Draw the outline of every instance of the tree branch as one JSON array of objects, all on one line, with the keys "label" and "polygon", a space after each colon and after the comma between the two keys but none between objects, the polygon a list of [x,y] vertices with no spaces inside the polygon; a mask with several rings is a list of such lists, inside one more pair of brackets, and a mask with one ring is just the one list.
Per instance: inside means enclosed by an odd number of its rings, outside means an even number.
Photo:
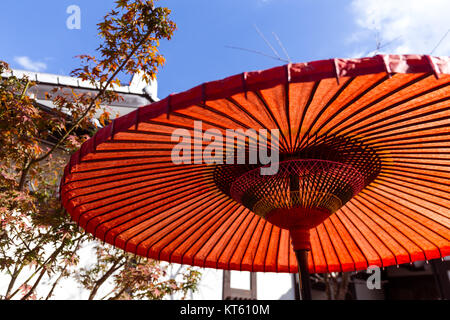
[{"label": "tree branch", "polygon": [[[60,273],[59,277],[56,279],[52,285],[52,287],[47,296],[45,300],[49,300],[53,295],[53,293],[57,285],[63,277],[66,270],[67,270],[68,264],[66,263],[64,267]],[[83,236],[80,236],[78,240],[76,246],[72,252],[71,258],[73,258],[73,257],[78,249],[79,249]]]},{"label": "tree branch", "polygon": [[115,261],[111,267],[100,279],[96,281],[94,286],[90,294],[89,299],[89,300],[93,300],[99,289],[104,283],[111,275],[122,267],[128,262],[126,261],[117,266],[119,263],[124,257],[125,256],[121,256],[120,258]]},{"label": "tree branch", "polygon": [[45,160],[51,153],[62,145],[62,144],[68,137],[81,123],[95,106],[95,102],[104,95],[106,91],[116,77],[122,70],[140,47],[149,37],[152,31],[148,31],[147,33],[141,40],[133,49],[127,56],[122,63],[108,80],[104,86],[101,83],[100,90],[90,104],[86,110],[82,115],[75,123],[66,133],[46,154],[39,158],[35,159],[30,162],[30,166],[35,163]]},{"label": "tree branch", "polygon": [[45,274],[46,270],[45,265],[53,263],[56,259],[60,252],[61,252],[65,245],[64,241],[63,241],[59,248],[53,252],[53,253],[47,260],[45,264],[41,267],[41,271],[39,276],[37,280],[35,282],[30,290],[23,296],[21,300],[27,300],[34,292],[40,282]]}]

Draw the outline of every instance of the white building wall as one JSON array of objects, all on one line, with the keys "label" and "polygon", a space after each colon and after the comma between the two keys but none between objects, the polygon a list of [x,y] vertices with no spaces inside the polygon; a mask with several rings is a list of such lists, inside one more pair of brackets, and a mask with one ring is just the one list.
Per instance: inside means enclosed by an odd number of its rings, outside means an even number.
[{"label": "white building wall", "polygon": [[199,287],[197,292],[193,293],[190,298],[193,300],[222,300],[223,282],[223,271],[214,269],[201,269],[200,271],[202,275]]},{"label": "white building wall", "polygon": [[295,300],[295,294],[294,287],[293,278],[291,274],[281,273],[257,273],[257,300]]}]

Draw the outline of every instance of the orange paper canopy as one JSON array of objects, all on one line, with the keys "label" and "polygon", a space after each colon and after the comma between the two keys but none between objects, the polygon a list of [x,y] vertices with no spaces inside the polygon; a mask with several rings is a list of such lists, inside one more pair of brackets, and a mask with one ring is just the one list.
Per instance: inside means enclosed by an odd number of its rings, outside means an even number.
[{"label": "orange paper canopy", "polygon": [[325,139],[354,139],[363,147],[374,151],[380,163],[375,179],[341,208],[322,223],[310,230],[311,252],[309,259],[310,272],[316,273],[363,270],[372,265],[386,266],[439,258],[450,254],[450,58],[415,55],[390,55],[359,59],[336,59],[287,65],[263,71],[245,73],[214,82],[210,82],[144,107],[115,120],[83,145],[67,165],[61,185],[62,202],[74,221],[101,240],[138,255],[160,260],[203,267],[258,272],[298,272],[297,263],[288,231],[275,226],[233,199],[216,181],[217,166],[202,164],[175,165],[171,158],[172,149],[178,142],[172,142],[172,131],[182,128],[194,134],[195,121],[202,121],[203,130],[215,129],[222,133],[229,129],[280,129],[280,150],[292,154]]}]

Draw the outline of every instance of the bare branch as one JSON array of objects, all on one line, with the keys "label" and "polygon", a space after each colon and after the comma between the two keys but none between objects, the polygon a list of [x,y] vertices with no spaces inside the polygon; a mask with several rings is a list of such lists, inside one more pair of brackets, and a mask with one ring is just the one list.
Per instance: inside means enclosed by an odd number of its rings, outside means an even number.
[{"label": "bare branch", "polygon": [[292,63],[292,61],[287,51],[282,42],[279,38],[277,34],[274,32],[272,32],[273,35],[277,41],[279,45],[282,49],[287,58],[287,60],[290,62],[288,63]]},{"label": "bare branch", "polygon": [[279,54],[275,49],[265,37],[263,34],[256,25],[255,23],[254,26],[254,27],[257,32],[259,35],[263,40],[266,44],[279,59],[281,59],[280,55]]},{"label": "bare branch", "polygon": [[264,53],[262,52],[250,49],[243,48],[239,47],[231,46],[224,46],[227,48],[238,50],[246,51],[249,52],[261,55],[272,59],[280,61],[289,63],[289,61],[282,58],[278,58]]},{"label": "bare branch", "polygon": [[441,44],[446,37],[447,37],[450,32],[450,27],[447,31],[437,44],[434,48],[430,53],[431,56],[435,51]]}]

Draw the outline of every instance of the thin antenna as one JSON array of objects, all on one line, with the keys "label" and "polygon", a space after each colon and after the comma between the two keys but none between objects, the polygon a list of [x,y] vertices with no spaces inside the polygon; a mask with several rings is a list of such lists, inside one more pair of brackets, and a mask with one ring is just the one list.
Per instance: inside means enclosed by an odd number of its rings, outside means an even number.
[{"label": "thin antenna", "polygon": [[442,37],[438,43],[430,53],[431,56],[434,52],[440,45],[450,32],[450,30],[449,28],[443,37]]},{"label": "thin antenna", "polygon": [[227,48],[239,50],[245,51],[257,54],[273,59],[284,62],[290,63],[291,62],[280,57],[275,57],[265,53],[258,51],[250,49],[243,48],[234,46],[224,46]]},{"label": "thin antenna", "polygon": [[280,47],[281,47],[289,62],[290,63],[292,62],[290,57],[286,49],[276,33],[274,32],[272,32],[273,35],[277,41]]},{"label": "thin antenna", "polygon": [[254,27],[257,32],[260,36],[265,42],[267,45],[273,52],[277,57],[281,59],[280,55],[279,54],[275,49],[265,37],[261,31],[258,28],[256,24],[254,24]]},{"label": "thin antenna", "polygon": [[364,56],[367,56],[372,53],[378,53],[379,50],[384,48],[390,45],[401,38],[403,37],[401,36],[398,37],[384,44],[377,40],[377,48],[375,50],[369,51],[364,54]]}]

